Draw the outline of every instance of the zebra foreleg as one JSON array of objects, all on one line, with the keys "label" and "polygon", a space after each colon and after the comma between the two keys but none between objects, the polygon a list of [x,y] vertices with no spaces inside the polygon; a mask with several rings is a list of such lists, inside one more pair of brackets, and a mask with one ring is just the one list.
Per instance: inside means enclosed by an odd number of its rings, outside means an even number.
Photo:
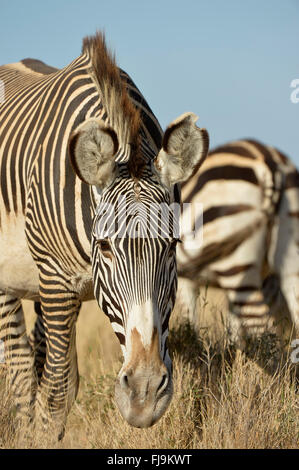
[{"label": "zebra foreleg", "polygon": [[33,370],[33,355],[27,337],[24,316],[21,301],[13,296],[0,292],[0,338],[1,354],[0,361],[6,370],[6,385],[13,399],[16,410],[16,417],[18,422],[27,423],[31,416],[31,407],[35,382]]},{"label": "zebra foreleg", "polygon": [[297,386],[299,391],[299,363],[298,352],[299,338],[299,279],[297,274],[286,276],[281,279],[281,289],[286,300],[291,318],[292,325],[291,330],[291,336],[290,334],[292,340],[290,346],[290,359],[295,371]]},{"label": "zebra foreleg", "polygon": [[180,318],[182,318],[189,321],[190,325],[198,332],[198,321],[197,300],[199,289],[198,285],[196,282],[186,278],[179,277],[178,283],[177,306],[180,310]]},{"label": "zebra foreleg", "polygon": [[49,425],[54,425],[59,437],[63,436],[67,416],[70,409],[75,400],[77,394],[79,381],[78,373],[76,347],[76,322],[80,306],[76,293],[66,290],[65,285],[59,284],[55,281],[51,282],[48,278],[46,282],[41,282],[41,298],[42,318],[44,327],[46,342],[46,358],[36,398],[36,424],[39,429],[47,430]]},{"label": "zebra foreleg", "polygon": [[293,337],[299,340],[299,278],[297,274],[293,275],[285,276],[280,280],[281,284],[281,289],[284,296],[287,302],[288,308],[290,313],[291,319],[293,326]]},{"label": "zebra foreleg", "polygon": [[34,308],[37,315],[34,327],[29,337],[29,342],[33,351],[34,355],[34,364],[36,376],[39,384],[41,379],[43,371],[46,358],[46,345],[45,332],[41,306],[40,302],[34,302]]},{"label": "zebra foreleg", "polygon": [[244,286],[240,286],[236,289],[231,289],[227,290],[229,302],[228,323],[228,339],[230,344],[242,351],[245,349],[246,342],[246,338],[251,337],[256,337],[262,335],[271,324],[273,320],[270,316],[269,307],[264,297],[263,290],[256,288],[257,289]]}]

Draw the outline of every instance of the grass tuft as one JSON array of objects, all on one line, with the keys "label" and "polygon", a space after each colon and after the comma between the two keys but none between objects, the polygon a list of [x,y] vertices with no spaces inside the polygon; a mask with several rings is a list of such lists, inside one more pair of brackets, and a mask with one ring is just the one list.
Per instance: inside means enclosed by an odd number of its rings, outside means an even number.
[{"label": "grass tuft", "polygon": [[122,418],[114,401],[114,381],[121,364],[120,350],[109,323],[93,302],[89,304],[80,315],[78,329],[78,351],[80,382],[78,397],[69,415],[64,439],[60,442],[47,440],[46,436],[37,435],[32,430],[30,439],[19,441],[12,427],[11,396],[2,394],[5,369],[0,375],[0,448],[26,447],[35,448],[121,448],[132,449],[149,448],[153,449],[236,448],[299,448],[299,406],[291,364],[280,341],[271,332],[256,340],[247,341],[245,354],[239,354],[232,348],[228,348],[224,329],[220,330],[218,320],[223,309],[213,304],[209,306],[209,298],[205,305],[205,317],[201,319],[201,325],[209,324],[209,328],[203,328],[199,338],[189,323],[180,319],[180,311],[174,312],[169,335],[169,349],[173,364],[174,396],[169,409],[157,424],[148,429],[131,428]]}]

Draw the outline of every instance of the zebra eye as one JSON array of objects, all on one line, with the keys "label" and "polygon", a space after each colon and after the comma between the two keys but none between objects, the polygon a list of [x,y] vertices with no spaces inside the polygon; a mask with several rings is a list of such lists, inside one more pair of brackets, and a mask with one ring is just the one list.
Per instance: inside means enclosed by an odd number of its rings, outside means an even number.
[{"label": "zebra eye", "polygon": [[98,241],[98,245],[101,251],[104,256],[111,256],[111,248],[109,240],[105,239],[106,240],[100,240]]}]

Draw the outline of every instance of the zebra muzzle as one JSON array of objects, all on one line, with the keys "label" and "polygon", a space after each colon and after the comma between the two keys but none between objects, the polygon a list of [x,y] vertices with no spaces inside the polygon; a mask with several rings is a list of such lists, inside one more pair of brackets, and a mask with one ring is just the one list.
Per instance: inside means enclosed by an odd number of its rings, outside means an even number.
[{"label": "zebra muzzle", "polygon": [[115,389],[115,397],[119,410],[123,417],[130,425],[142,428],[149,427],[156,423],[166,410],[171,399],[173,390],[171,375],[161,360],[161,364],[159,368],[154,365],[139,364],[137,368],[122,368],[117,379]]}]

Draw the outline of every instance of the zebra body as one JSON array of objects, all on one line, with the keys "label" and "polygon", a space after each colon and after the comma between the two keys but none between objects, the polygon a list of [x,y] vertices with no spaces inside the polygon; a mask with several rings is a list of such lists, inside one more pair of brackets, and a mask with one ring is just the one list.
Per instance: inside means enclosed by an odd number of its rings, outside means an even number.
[{"label": "zebra body", "polygon": [[[1,211],[1,276],[0,285],[2,290],[6,289],[22,297],[28,295],[34,298],[39,298],[39,272],[27,242],[27,234],[30,229],[35,230],[36,244],[44,248],[48,240],[49,255],[58,266],[75,277],[76,273],[76,258],[69,260],[63,254],[70,250],[78,259],[82,273],[88,272],[88,238],[84,236],[84,230],[77,230],[76,223],[80,223],[80,211],[82,216],[83,207],[73,202],[63,194],[64,188],[59,183],[55,189],[53,166],[56,167],[63,181],[75,179],[71,172],[70,162],[54,156],[66,152],[65,130],[62,126],[62,117],[59,112],[60,100],[69,100],[69,104],[64,111],[69,118],[73,115],[77,100],[87,103],[87,116],[100,106],[99,98],[94,109],[90,104],[90,96],[95,95],[95,88],[86,71],[87,57],[82,57],[63,71],[53,71],[45,76],[43,66],[34,67],[34,61],[26,61],[1,67],[1,76],[5,86],[5,101],[1,109],[1,151],[1,176],[2,180],[1,193],[2,198]],[[78,216],[78,220],[74,219],[71,229],[80,236],[76,241],[85,259],[82,264],[82,255],[78,257],[78,250],[68,231],[63,232],[58,218],[67,227],[67,210]],[[63,211],[57,216],[53,210],[53,205],[64,202]],[[51,145],[50,141],[54,139],[55,133],[59,134],[60,144]],[[79,183],[75,190],[80,200],[83,185]],[[42,164],[48,175],[47,180],[41,178]],[[74,124],[73,119],[66,124],[69,133]],[[86,213],[87,223],[91,228],[91,215]],[[77,87],[77,80],[83,81],[85,85]],[[33,218],[34,208],[38,207],[37,217]],[[39,233],[36,229],[44,226],[44,231]],[[43,114],[48,107],[50,111],[47,116]],[[20,262],[21,253],[25,259]],[[74,82],[72,94],[70,88]],[[89,268],[89,280],[92,275]],[[63,238],[66,233],[69,239]],[[4,133],[5,125],[8,130]],[[39,212],[42,206],[43,213]],[[91,285],[89,290],[92,296]]]},{"label": "zebra body", "polygon": [[229,329],[232,341],[242,341],[243,335],[263,331],[270,320],[270,307],[278,297],[279,289],[286,301],[294,325],[298,333],[299,323],[298,297],[299,293],[298,265],[299,231],[299,175],[296,168],[286,156],[276,149],[252,140],[241,140],[228,143],[211,151],[198,172],[182,187],[182,200],[186,203],[202,203],[202,224],[198,230],[202,230],[202,244],[194,245],[190,248],[186,242],[187,233],[191,228],[183,230],[182,239],[184,243],[178,247],[178,273],[182,280],[181,299],[189,313],[190,320],[196,324],[196,295],[200,285],[209,285],[222,288],[226,293],[229,301]]},{"label": "zebra body", "polygon": [[[142,95],[127,74],[116,66],[114,59],[107,50],[103,35],[98,33],[94,37],[84,38],[82,54],[64,69],[58,70],[31,59],[0,67],[0,77],[5,87],[5,100],[0,109],[0,249],[0,337],[4,342],[9,381],[15,394],[20,413],[26,414],[30,402],[34,403],[36,423],[44,425],[54,419],[62,430],[78,389],[78,375],[75,342],[75,325],[81,302],[96,297],[101,308],[109,317],[122,346],[125,361],[116,381],[116,399],[121,413],[130,424],[141,427],[153,425],[169,405],[172,393],[171,365],[166,344],[169,317],[175,299],[177,279],[172,216],[166,229],[157,215],[157,222],[161,229],[156,237],[148,238],[143,235],[144,217],[140,216],[152,204],[163,204],[169,207],[172,201],[179,200],[177,185],[190,176],[205,158],[208,146],[208,134],[194,125],[197,118],[193,113],[186,113],[173,122],[164,134]],[[37,323],[29,339],[35,352],[32,357],[26,334],[20,299],[25,297],[36,300]],[[119,214],[120,226],[130,224],[127,231],[109,231]],[[124,206],[120,215],[117,201],[124,197]]]}]

